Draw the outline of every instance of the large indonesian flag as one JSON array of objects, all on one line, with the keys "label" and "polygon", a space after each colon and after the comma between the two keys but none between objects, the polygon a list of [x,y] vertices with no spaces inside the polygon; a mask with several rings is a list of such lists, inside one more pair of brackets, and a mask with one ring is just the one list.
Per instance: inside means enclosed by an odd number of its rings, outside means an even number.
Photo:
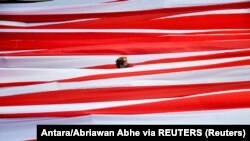
[{"label": "large indonesian flag", "polygon": [[[250,124],[250,7],[250,0],[112,0],[54,0],[45,2],[0,4],[0,138],[10,140],[25,140],[36,139],[36,124]],[[115,69],[115,60],[121,56],[126,56],[133,67],[122,69]]]}]

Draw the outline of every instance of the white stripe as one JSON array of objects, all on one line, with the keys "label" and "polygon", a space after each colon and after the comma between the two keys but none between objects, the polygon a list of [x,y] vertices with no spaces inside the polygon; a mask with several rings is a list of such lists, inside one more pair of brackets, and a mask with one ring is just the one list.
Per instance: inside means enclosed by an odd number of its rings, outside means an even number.
[{"label": "white stripe", "polygon": [[220,124],[218,125],[225,124],[250,124],[250,119],[248,118],[250,115],[250,108],[245,108],[247,109],[240,109],[220,110],[216,110],[196,111],[188,112],[166,113],[154,114],[132,115],[93,115],[92,118],[92,122],[90,123],[97,124],[189,124],[187,125],[194,124]]},{"label": "white stripe", "polygon": [[101,18],[92,18],[90,19],[86,19],[72,20],[68,21],[56,22],[49,22],[33,23],[20,22],[14,21],[0,21],[0,25],[7,26],[11,26],[24,27],[28,27],[41,26],[54,25],[61,24],[72,23],[79,22],[88,21],[97,20]]},{"label": "white stripe", "polygon": [[70,89],[103,88],[122,87],[139,86],[158,86],[162,85],[163,86],[190,84],[195,84],[214,83],[227,82],[231,82],[250,81],[250,77],[249,73],[250,69],[250,66],[244,66],[242,67],[234,67],[214,69],[201,70],[191,71],[179,72],[160,74],[146,75],[130,77],[120,78],[103,79],[99,80],[95,80],[84,82],[74,82],[62,83],[58,83],[58,87],[61,88],[66,89]]},{"label": "white stripe", "polygon": [[[59,124],[70,125],[91,125],[89,124],[98,125],[103,124],[110,125],[110,124],[114,125],[119,124],[117,125],[125,124],[123,125],[136,124],[140,124],[144,125],[153,124],[160,124],[158,125],[167,124],[181,125],[186,124],[196,124],[200,125],[203,124],[232,125],[250,125],[250,111],[249,107],[244,109],[238,109],[220,110],[198,111],[187,112],[173,113],[147,114],[137,115],[117,115],[95,114],[87,116],[74,117],[64,118],[26,118],[8,119],[0,119],[1,128],[0,129],[0,136],[9,140],[7,141],[16,141],[32,139],[36,139],[36,131],[37,125],[44,125],[48,124],[55,125]],[[1,122],[1,120],[4,120],[5,123]]]},{"label": "white stripe", "polygon": [[225,10],[214,10],[199,12],[189,13],[183,14],[179,14],[171,16],[167,16],[158,18],[155,19],[164,19],[173,18],[184,17],[193,16],[208,15],[226,14],[237,14],[250,13],[250,9],[227,9]]},{"label": "white stripe", "polygon": [[249,29],[213,29],[195,30],[169,30],[151,29],[0,29],[0,32],[5,33],[44,33],[154,33],[174,33],[198,33],[209,32],[228,31],[249,31]]},{"label": "white stripe", "polygon": [[181,62],[167,63],[140,65],[124,69],[46,69],[24,68],[0,68],[0,80],[2,83],[6,82],[23,82],[42,81],[52,81],[59,80],[76,77],[94,75],[100,74],[119,73],[131,72],[144,71],[154,70],[167,69],[179,68],[190,67],[206,65],[210,65],[229,62],[245,60],[250,59],[250,57],[237,57],[233,58],[228,58],[218,59],[191,61]]},{"label": "white stripe", "polygon": [[217,83],[224,82],[233,82],[250,81],[250,77],[249,73],[250,69],[250,66],[239,67],[233,67],[216,69],[198,70],[194,71],[180,72],[161,74],[147,75],[130,77],[105,79],[80,82],[57,83],[57,82],[41,84],[28,86],[24,86],[4,88],[0,88],[0,96],[5,96],[18,95],[30,93],[41,92],[60,90],[77,89],[86,89],[109,88],[121,87],[142,86],[169,86],[174,85],[197,84]]},{"label": "white stripe", "polygon": [[30,15],[47,14],[62,14],[85,13],[103,13],[131,11],[138,11],[155,9],[170,8],[180,7],[201,6],[208,5],[221,4],[237,2],[245,2],[249,0],[208,0],[210,1],[204,0],[198,0],[200,1],[194,0],[185,1],[175,0],[153,0],[155,1],[149,0],[131,0],[119,2],[109,3],[104,3],[102,2],[112,1],[110,0],[106,0],[92,1],[94,0],[89,1],[75,0],[72,2],[64,0],[53,0],[52,2],[48,1],[48,2],[39,3],[31,4],[33,3],[27,4],[4,4],[4,8],[0,9],[0,14],[26,14]]},{"label": "white stripe", "polygon": [[158,98],[154,99],[136,100],[130,100],[106,102],[92,102],[84,103],[64,104],[54,104],[42,105],[38,105],[10,106],[1,106],[0,109],[0,113],[3,114],[10,114],[29,113],[34,113],[53,112],[62,112],[73,111],[90,110],[106,108],[122,106],[125,106],[139,104],[143,104],[155,102],[167,101],[181,99],[191,98],[199,96],[205,96],[223,94],[229,94],[233,92],[250,92],[249,89],[241,89],[243,90],[223,91],[216,92],[210,93],[206,93],[180,97],[174,98]]},{"label": "white stripe", "polygon": [[[114,55],[95,55],[87,56],[89,55],[86,55],[82,56],[4,56],[0,57],[0,68],[81,68],[94,66],[110,64],[114,64],[115,60],[120,56]],[[198,56],[216,54],[221,53],[225,53],[241,51],[249,51],[250,49],[237,49],[235,50],[230,50],[208,51],[194,52],[172,53],[158,54],[136,55],[126,55],[128,59],[129,63],[136,63],[153,60],[162,59],[174,58]]]}]

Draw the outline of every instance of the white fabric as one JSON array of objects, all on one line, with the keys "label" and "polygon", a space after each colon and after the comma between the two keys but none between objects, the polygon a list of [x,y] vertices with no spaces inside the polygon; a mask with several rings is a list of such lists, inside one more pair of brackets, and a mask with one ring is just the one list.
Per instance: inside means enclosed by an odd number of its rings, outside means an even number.
[{"label": "white fabric", "polygon": [[52,124],[53,125],[61,125],[59,124],[68,125],[66,124],[75,125],[73,124],[81,125],[112,124],[116,125],[137,124],[142,124],[140,125],[149,124],[160,124],[158,125],[167,124],[182,125],[189,124],[187,125],[194,124],[198,124],[196,125],[205,124],[209,125],[212,124],[223,125],[227,124],[234,125],[245,124],[249,125],[250,121],[250,108],[240,109],[221,110],[199,111],[186,112],[172,113],[150,114],[132,115],[94,115],[77,117],[65,118],[29,118],[23,119],[25,118],[13,119],[0,119],[0,123],[1,125],[0,130],[0,134],[1,138],[8,139],[8,141],[17,141],[31,139],[35,139],[36,135],[36,125]]},{"label": "white fabric", "polygon": [[[117,55],[84,55],[80,56],[0,56],[0,68],[81,68],[95,66],[109,64],[114,64],[115,60],[120,56]],[[221,53],[225,53],[241,51],[246,51],[250,50],[250,49],[236,49],[234,50],[230,50],[208,51],[192,52],[170,53],[157,54],[135,55],[126,55],[128,59],[129,63],[139,63],[141,62],[154,60],[161,59],[175,58],[188,57],[192,57],[199,56],[216,54]]]},{"label": "white fabric", "polygon": [[[139,76],[120,78],[116,78],[96,80],[79,82],[56,83],[56,82],[41,84],[26,86],[13,87],[3,88],[0,89],[0,96],[14,95],[21,94],[39,92],[51,91],[56,90],[78,89],[107,88],[118,87],[141,86],[158,86],[163,85],[161,86],[173,85],[196,84],[216,83],[225,82],[233,82],[250,81],[250,77],[249,73],[250,69],[250,66],[243,66],[239,67],[232,67],[216,69],[200,70],[181,72],[169,73],[149,75]],[[234,77],[237,75],[239,77]]]},{"label": "white fabric", "polygon": [[99,13],[110,12],[133,11],[138,11],[154,9],[180,7],[199,6],[209,5],[229,3],[244,2],[249,1],[247,0],[208,0],[190,0],[186,1],[180,0],[132,0],[118,2],[108,3],[104,2],[109,2],[113,0],[76,0],[72,1],[64,0],[54,0],[50,1],[41,3],[19,4],[1,4],[0,14],[30,14],[28,15],[35,14],[62,14],[85,13]]}]

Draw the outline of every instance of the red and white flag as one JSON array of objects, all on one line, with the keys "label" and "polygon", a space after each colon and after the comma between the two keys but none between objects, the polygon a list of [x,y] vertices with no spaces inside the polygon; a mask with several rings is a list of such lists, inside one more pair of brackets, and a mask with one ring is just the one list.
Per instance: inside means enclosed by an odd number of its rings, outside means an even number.
[{"label": "red and white flag", "polygon": [[[36,124],[250,124],[250,7],[249,0],[192,0],[186,1],[168,0],[53,0],[44,2],[24,3],[0,3],[0,137],[11,141],[36,139]],[[115,60],[121,56],[126,56],[132,67],[121,69],[116,69]]]}]

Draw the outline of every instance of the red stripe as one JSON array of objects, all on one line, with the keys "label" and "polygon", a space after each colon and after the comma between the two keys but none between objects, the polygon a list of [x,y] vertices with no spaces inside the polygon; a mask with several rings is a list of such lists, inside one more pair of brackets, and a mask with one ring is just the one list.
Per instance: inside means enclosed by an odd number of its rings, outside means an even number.
[{"label": "red stripe", "polygon": [[186,43],[203,41],[226,40],[231,40],[250,39],[250,32],[247,34],[243,34],[239,34],[233,33],[226,35],[211,35],[207,33],[203,35],[189,34],[172,34],[168,35],[164,34],[148,34],[130,33],[132,34],[126,33],[49,33],[51,34],[43,33],[0,33],[4,36],[0,39],[0,43],[4,45],[1,49],[15,49],[13,50],[22,49],[50,49],[59,48],[72,47],[87,46],[85,47],[96,45],[98,48],[98,45],[116,45],[136,43],[177,43],[188,42]]},{"label": "red stripe", "polygon": [[[163,53],[176,52],[184,52],[207,51],[212,51],[221,50],[250,48],[249,40],[247,39],[241,40],[215,41],[203,42],[205,41],[189,42],[168,42],[167,40],[164,42],[153,42],[151,43],[147,42],[143,43],[139,42],[134,42],[122,44],[115,44],[109,43],[111,44],[97,45],[88,45],[67,47],[63,47],[65,42],[52,41],[48,40],[46,46],[44,40],[42,45],[40,45],[38,40],[37,43],[33,42],[26,46],[22,45],[23,41],[19,41],[17,37],[14,42],[19,46],[15,48],[13,43],[12,48],[17,49],[35,49],[50,48],[54,45],[58,47],[62,44],[62,48],[55,48],[42,51],[30,52],[24,53],[2,54],[9,56],[42,56],[57,55],[55,56],[62,55],[116,55],[149,54]],[[70,46],[70,40],[67,40],[67,45]],[[9,48],[7,44],[6,46],[3,46],[4,49]]]},{"label": "red stripe", "polygon": [[23,86],[32,85],[41,84],[45,82],[16,82],[14,83],[0,83],[0,88],[5,87],[10,87]]},{"label": "red stripe", "polygon": [[[71,28],[76,29],[178,29],[178,30],[182,29],[186,30],[187,29],[239,29],[245,29],[250,28],[249,18],[250,20],[250,14],[245,13],[243,14],[226,14],[204,15],[191,16],[183,17],[179,17],[163,19],[153,20],[156,18],[164,17],[166,15],[160,14],[157,15],[159,16],[153,15],[141,14],[141,15],[121,17],[111,18],[105,18],[101,19],[77,22],[69,23],[58,24],[38,26],[33,26],[27,28],[32,29],[67,29]],[[26,29],[27,27],[3,26],[0,26],[0,28],[9,28]]]},{"label": "red stripe", "polygon": [[179,99],[175,100],[159,102],[150,103],[146,104],[140,104],[128,106],[124,106],[112,108],[108,108],[93,110],[86,111],[83,113],[92,114],[97,114],[95,113],[102,114],[137,114],[154,113],[175,112],[187,111],[208,110],[230,109],[239,108],[250,108],[250,92],[234,92],[236,93],[224,94],[216,95],[204,96],[200,96],[196,97]]},{"label": "red stripe", "polygon": [[13,114],[0,114],[0,118],[13,118],[36,117],[67,117],[80,116],[94,114],[126,114],[124,115],[131,114],[146,114],[155,113],[178,112],[196,111],[213,110],[220,110],[240,108],[250,108],[250,92],[235,92],[233,93],[221,94],[204,96],[200,96],[189,98],[185,98],[173,100],[157,102],[148,103],[144,104],[138,104],[127,106],[123,106],[107,108],[92,110],[77,111],[63,112],[58,112],[36,113]]},{"label": "red stripe", "polygon": [[66,90],[57,91],[53,91],[34,93],[18,95],[10,96],[0,97],[0,105],[3,106],[35,105],[52,104],[65,104],[72,103],[95,102],[115,101],[126,100],[135,100],[144,99],[163,98],[167,98],[180,97],[213,92],[231,90],[246,89],[250,88],[250,80],[245,82],[230,82],[224,83],[202,84],[188,84],[184,85],[164,86],[147,86],[125,87],[108,88],[88,89]]}]

